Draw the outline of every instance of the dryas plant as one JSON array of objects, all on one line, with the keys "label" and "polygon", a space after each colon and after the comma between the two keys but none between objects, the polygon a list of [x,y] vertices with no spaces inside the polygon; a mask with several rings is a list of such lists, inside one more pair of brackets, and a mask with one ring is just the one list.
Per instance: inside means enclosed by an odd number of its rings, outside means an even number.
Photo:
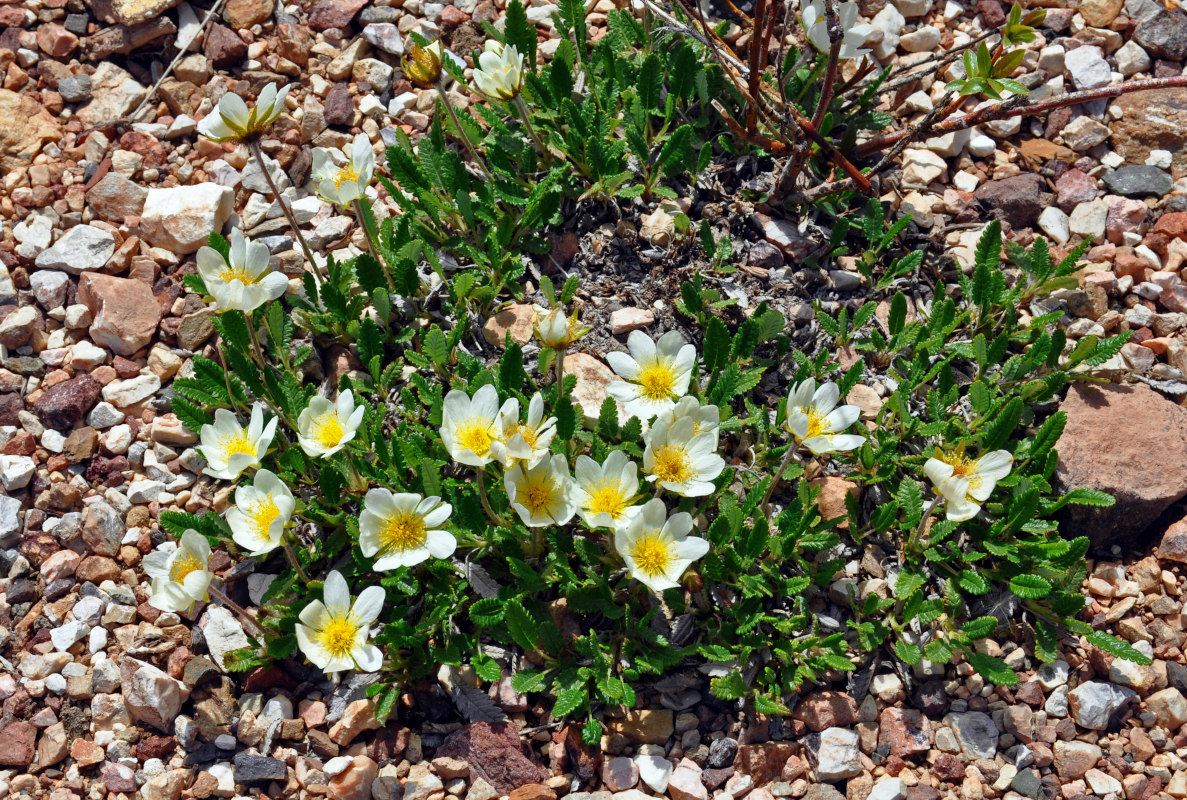
[{"label": "dryas plant", "polygon": [[[236,670],[302,654],[324,671],[375,670],[380,717],[388,717],[405,686],[444,667],[555,697],[554,715],[586,717],[586,740],[597,740],[601,705],[635,705],[638,688],[677,665],[700,667],[721,699],[747,698],[762,713],[784,713],[799,687],[852,669],[879,646],[906,662],[946,660],[959,650],[988,679],[1009,684],[1014,673],[977,647],[1014,608],[1031,624],[1037,655],[1050,659],[1061,628],[1135,661],[1141,654],[1081,621],[1076,570],[1087,543],[1059,538],[1052,516],[1066,503],[1111,501],[1080,489],[1060,496],[1050,484],[1061,421],[1045,407],[1074,373],[1107,359],[1125,340],[1084,340],[1068,351],[1051,315],[1021,320],[1018,306],[1066,283],[1076,258],[1052,265],[1044,244],[1010,254],[1026,280],[1008,286],[1000,269],[1000,230],[991,226],[958,298],[936,298],[911,321],[905,296],[895,295],[886,329],[869,328],[873,303],[840,320],[818,315],[823,328],[867,359],[871,377],[889,369],[894,389],[868,432],[841,400],[866,374],[862,361],[838,376],[827,348],[811,357],[791,349],[784,317],[763,304],[731,330],[720,314],[731,305],[698,274],[683,287],[679,307],[704,328],[701,340],[631,338],[630,353],[606,356],[622,378],[593,421],[574,403],[564,358],[585,332],[572,305],[579,282],[572,276],[559,291],[544,277],[536,333],[544,348],[534,361],[510,340],[495,365],[478,360],[462,346],[476,319],[519,283],[526,254],[540,249],[563,204],[584,198],[664,196],[667,181],[700,168],[714,69],[687,63],[696,46],[647,35],[647,22],[612,14],[613,43],[587,48],[579,3],[567,2],[557,23],[571,41],[541,67],[517,2],[508,13],[505,36],[483,50],[484,128],[449,107],[442,74],[460,74],[441,46],[415,41],[406,71],[414,81],[440,90],[442,106],[426,138],[388,148],[385,186],[404,213],[377,221],[367,180],[375,167],[369,142],[315,156],[319,194],[358,217],[369,252],[319,268],[312,255],[300,295],[285,295],[257,242],[213,235],[187,285],[218,304],[219,361],[195,356],[192,375],[177,379],[174,411],[201,439],[210,474],[239,483],[228,516],[165,513],[161,523],[184,543],[157,558],[162,591],[172,607],[213,596],[245,616],[212,582],[196,532],[212,543],[262,559],[272,575],[259,620],[246,619],[253,646],[228,657]],[[862,271],[871,283],[886,286],[918,265],[911,257],[882,265],[898,229],[871,206],[862,222]],[[837,575],[865,542],[897,555],[885,591],[855,592],[839,613],[827,604],[849,586]],[[822,474],[848,477],[862,493],[840,518],[823,519],[815,479]],[[790,356],[797,366],[788,397],[775,403],[759,389],[765,371]],[[269,114],[242,114],[229,102],[227,127],[261,158],[257,138]],[[319,361],[331,343],[351,348],[360,366],[323,385]],[[499,714],[468,682],[452,680],[453,698],[473,716]],[[446,296],[431,290],[426,269],[443,279]],[[448,147],[452,135],[470,162]]]}]

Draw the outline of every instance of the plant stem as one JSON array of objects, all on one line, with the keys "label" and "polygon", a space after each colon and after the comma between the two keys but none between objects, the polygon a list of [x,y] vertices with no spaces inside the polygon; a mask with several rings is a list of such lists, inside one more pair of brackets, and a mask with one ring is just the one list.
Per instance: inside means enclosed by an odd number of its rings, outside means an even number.
[{"label": "plant stem", "polygon": [[305,240],[295,217],[288,204],[281,194],[272,177],[259,145],[258,138],[252,138],[247,141],[249,149],[256,159],[276,201],[279,205],[295,236],[302,249],[311,271],[320,287],[321,280],[317,263],[314,259],[311,249]]},{"label": "plant stem", "polygon": [[448,99],[447,94],[442,81],[440,79],[435,85],[444,106],[455,128],[462,143],[470,157],[482,171],[488,181],[493,184],[494,180],[485,163],[472,144],[456,113]]},{"label": "plant stem", "polygon": [[928,504],[925,508],[919,523],[910,535],[904,551],[911,554],[916,547],[928,520],[936,507],[943,499],[943,496],[937,494]]},{"label": "plant stem", "polygon": [[307,584],[309,582],[309,578],[299,561],[296,553],[292,545],[287,532],[283,536],[283,546],[290,563],[302,581]]},{"label": "plant stem", "polygon": [[267,362],[264,356],[257,332],[250,312],[244,312],[244,315],[249,333],[254,354],[262,370],[267,368]]},{"label": "plant stem", "polygon": [[208,586],[208,593],[240,617],[245,624],[249,627],[255,636],[260,637],[264,636],[264,631],[255,620],[254,618],[249,615],[245,609],[233,601],[221,590],[212,585]]},{"label": "plant stem", "polygon": [[353,210],[361,228],[364,232],[367,245],[370,252],[380,264],[382,268],[392,294],[396,295],[396,288],[388,266],[381,257],[377,233],[367,221],[372,218],[364,215],[362,205],[364,201],[361,196],[352,203]]},{"label": "plant stem", "polygon": [[551,154],[538,134],[531,122],[527,107],[522,98],[522,96],[517,94],[514,99],[513,104],[518,112],[520,118],[534,143],[536,148],[545,161],[545,166],[551,163]]},{"label": "plant stem", "polygon": [[228,394],[228,400],[236,413],[241,409],[232,389],[230,378],[230,369],[223,349],[225,343],[220,339],[218,345],[218,350],[222,363],[225,384]]},{"label": "plant stem", "polygon": [[820,128],[832,99],[844,36],[844,32],[839,22],[837,5],[836,0],[826,0],[826,22],[830,45],[829,59],[817,109],[812,122],[814,128]]},{"label": "plant stem", "polygon": [[[1034,115],[1055,109],[1100,99],[1111,98],[1134,92],[1168,88],[1187,87],[1187,74],[1173,77],[1133,81],[1101,88],[1068,93],[1039,101],[1030,101],[1026,96],[1017,96],[959,117],[946,119],[935,126],[929,133],[936,136],[976,126],[987,122],[1027,115]],[[860,158],[883,150],[911,134],[909,129],[896,132],[872,139],[855,147],[850,156]]]},{"label": "plant stem", "polygon": [[789,444],[787,451],[779,467],[772,477],[772,481],[765,494],[761,506],[765,515],[769,513],[769,502],[784,472],[797,451],[797,447],[794,442]]},{"label": "plant stem", "polygon": [[494,511],[489,501],[485,485],[485,470],[480,467],[475,467],[476,479],[480,500],[484,510],[490,520],[498,527],[507,527],[507,521],[501,516]]},{"label": "plant stem", "polygon": [[556,365],[557,378],[558,402],[564,395],[564,360],[566,352],[566,348],[560,347],[555,349],[556,355],[555,363]]}]

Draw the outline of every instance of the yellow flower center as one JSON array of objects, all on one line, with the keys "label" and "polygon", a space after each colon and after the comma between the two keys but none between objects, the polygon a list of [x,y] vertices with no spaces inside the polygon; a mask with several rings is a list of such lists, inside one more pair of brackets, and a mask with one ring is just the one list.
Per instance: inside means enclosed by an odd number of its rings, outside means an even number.
[{"label": "yellow flower center", "polygon": [[666,574],[671,564],[676,558],[674,542],[662,535],[660,530],[653,529],[645,532],[632,543],[630,554],[635,563],[637,570],[650,577]]},{"label": "yellow flower center", "polygon": [[229,283],[237,280],[246,285],[253,285],[257,283],[257,278],[249,273],[244,267],[238,267],[228,266],[221,271],[218,276],[220,280]]},{"label": "yellow flower center", "polygon": [[808,428],[804,438],[808,439],[833,433],[832,428],[825,415],[821,414],[814,405],[805,408],[801,407],[800,411],[808,416]]},{"label": "yellow flower center", "polygon": [[939,455],[939,460],[953,467],[953,477],[959,477],[966,478],[969,483],[968,487],[970,490],[978,488],[982,483],[982,478],[977,472],[977,461],[964,456],[960,451]]},{"label": "yellow flower center", "polygon": [[183,582],[186,577],[193,572],[205,569],[205,566],[199,558],[191,552],[183,550],[173,562],[170,568],[169,576],[171,581],[179,583]]},{"label": "yellow flower center", "polygon": [[223,451],[225,460],[229,460],[234,454],[246,454],[255,458],[257,454],[255,443],[250,440],[246,429],[241,429],[234,433],[223,435],[218,442]]},{"label": "yellow flower center", "polygon": [[318,416],[312,421],[311,432],[311,437],[324,448],[329,449],[338,446],[345,435],[345,431],[337,411],[332,409]]},{"label": "yellow flower center", "polygon": [[423,517],[413,511],[400,510],[385,519],[379,533],[379,537],[383,553],[402,552],[423,546],[426,539],[426,529]]},{"label": "yellow flower center", "polygon": [[517,500],[533,515],[547,514],[556,500],[559,487],[549,474],[543,474],[536,477],[527,477],[517,492]]},{"label": "yellow flower center", "polygon": [[612,478],[606,478],[601,483],[587,487],[588,498],[585,504],[585,512],[592,514],[606,513],[613,519],[617,520],[622,514],[628,504],[628,498],[621,480]]},{"label": "yellow flower center", "polygon": [[270,540],[270,531],[272,523],[280,516],[280,510],[270,493],[251,504],[244,512],[254,533],[261,541],[266,542]]},{"label": "yellow flower center", "polygon": [[683,447],[672,445],[665,445],[655,450],[652,472],[659,481],[680,484],[684,484],[693,478],[694,472],[687,450]]},{"label": "yellow flower center", "polygon": [[332,179],[336,189],[341,188],[342,184],[346,182],[358,182],[359,174],[353,167],[352,163],[348,163],[347,165],[338,170]]},{"label": "yellow flower center", "polygon": [[455,438],[460,448],[470,450],[480,457],[484,457],[489,454],[491,444],[494,438],[491,433],[491,419],[483,417],[471,417],[458,424]]},{"label": "yellow flower center", "polygon": [[674,393],[674,388],[677,377],[674,367],[670,362],[656,356],[641,365],[637,375],[636,381],[640,387],[642,395],[648,399],[655,401],[670,398]]},{"label": "yellow flower center", "polygon": [[537,432],[525,424],[518,422],[514,422],[504,427],[504,441],[508,441],[517,434],[521,436],[531,449],[536,450]]},{"label": "yellow flower center", "polygon": [[335,658],[341,658],[350,655],[353,650],[357,631],[357,626],[347,613],[330,617],[318,635],[321,641],[321,646]]}]

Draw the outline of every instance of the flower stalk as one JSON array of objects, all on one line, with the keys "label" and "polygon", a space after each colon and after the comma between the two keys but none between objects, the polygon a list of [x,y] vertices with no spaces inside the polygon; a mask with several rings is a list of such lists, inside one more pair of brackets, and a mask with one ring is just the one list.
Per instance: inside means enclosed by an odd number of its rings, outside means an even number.
[{"label": "flower stalk", "polygon": [[208,592],[211,596],[238,616],[255,638],[262,638],[265,633],[263,629],[249,613],[242,606],[230,599],[228,595],[212,584],[208,588]]},{"label": "flower stalk", "polygon": [[275,183],[265,160],[257,138],[246,139],[250,151],[259,164],[275,200],[279,205],[297,240],[309,265],[310,269],[319,285],[321,280],[317,263],[310,248],[303,235],[294,214]]}]

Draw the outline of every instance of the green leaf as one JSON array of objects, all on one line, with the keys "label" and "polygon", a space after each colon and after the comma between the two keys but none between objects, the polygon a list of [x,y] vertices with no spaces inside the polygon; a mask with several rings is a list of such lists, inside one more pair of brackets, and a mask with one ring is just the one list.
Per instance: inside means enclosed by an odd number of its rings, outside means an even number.
[{"label": "green leaf", "polygon": [[705,369],[708,374],[712,375],[724,368],[729,355],[730,341],[729,333],[723,321],[717,317],[712,317],[708,325],[705,336],[703,346]]},{"label": "green leaf", "polygon": [[1001,659],[975,651],[971,651],[966,654],[970,663],[978,674],[982,676],[988,682],[1003,686],[1012,686],[1017,684],[1019,680],[1018,675]]},{"label": "green leaf", "polygon": [[[651,110],[660,109],[660,96],[662,85],[661,66],[659,56],[652,52],[644,60],[639,70],[636,84],[639,100],[645,109]],[[584,27],[584,19],[580,24]]]},{"label": "green leaf", "polygon": [[570,442],[577,428],[577,411],[575,406],[568,397],[562,397],[557,401],[555,411],[557,419],[557,436],[564,442]]},{"label": "green leaf", "polygon": [[1088,643],[1119,658],[1142,665],[1151,665],[1152,660],[1126,642],[1104,631],[1095,630],[1087,636]]},{"label": "green leaf", "polygon": [[503,618],[504,614],[503,601],[496,598],[482,598],[477,600],[470,606],[469,614],[473,622],[480,627],[488,627],[498,624]]},{"label": "green leaf", "polygon": [[511,681],[512,688],[517,692],[527,694],[525,693],[542,691],[545,687],[546,683],[546,676],[543,672],[532,670],[522,670],[513,675]]},{"label": "green leaf", "polygon": [[1026,599],[1040,599],[1046,597],[1052,590],[1051,583],[1039,575],[1031,574],[1021,574],[1009,579],[1009,589],[1017,596]]},{"label": "green leaf", "polygon": [[962,626],[962,630],[970,639],[975,640],[982,639],[992,635],[1000,624],[998,618],[991,616],[983,616],[969,621]]},{"label": "green leaf", "polygon": [[588,698],[587,690],[583,687],[562,690],[557,693],[557,697],[551,713],[553,717],[559,719],[567,716],[585,706]]},{"label": "green leaf", "polygon": [[582,739],[585,744],[591,747],[595,746],[600,742],[603,731],[603,726],[597,719],[591,718],[582,727]]},{"label": "green leaf", "polygon": [[723,700],[733,700],[743,697],[746,693],[747,687],[741,673],[734,671],[726,675],[713,678],[710,684],[711,691],[714,696]]},{"label": "green leaf", "polygon": [[895,652],[899,659],[909,665],[914,665],[919,663],[922,658],[922,651],[920,647],[914,644],[908,643],[900,639],[895,644]]},{"label": "green leaf", "polygon": [[507,43],[516,47],[519,53],[526,57],[533,71],[536,67],[537,53],[537,36],[535,26],[528,20],[525,8],[521,0],[512,0],[507,6],[504,18],[504,29]]},{"label": "green leaf", "polygon": [[538,633],[538,624],[517,598],[506,602],[504,610],[504,618],[509,632],[516,643],[527,652],[537,649]]},{"label": "green leaf", "polygon": [[471,660],[471,664],[480,678],[485,681],[490,682],[498,681],[502,676],[502,669],[498,662],[489,656],[485,654],[480,653]]},{"label": "green leaf", "polygon": [[440,368],[445,366],[451,361],[451,349],[447,337],[437,324],[433,324],[426,333],[422,343],[422,353]]}]

